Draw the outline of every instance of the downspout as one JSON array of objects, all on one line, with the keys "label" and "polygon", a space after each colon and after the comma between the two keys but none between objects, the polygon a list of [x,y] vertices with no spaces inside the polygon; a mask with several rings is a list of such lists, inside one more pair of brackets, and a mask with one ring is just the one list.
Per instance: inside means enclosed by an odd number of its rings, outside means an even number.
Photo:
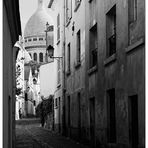
[{"label": "downspout", "polygon": [[66,112],[65,107],[66,103],[65,99],[66,101],[66,89],[65,74],[65,0],[63,0],[63,4],[64,2],[63,7],[63,48],[62,52],[63,62],[63,67],[62,65],[63,69],[63,91],[62,89],[63,97],[63,114],[62,118],[63,122],[63,126],[62,135],[66,135],[66,121],[65,123],[66,117]]}]

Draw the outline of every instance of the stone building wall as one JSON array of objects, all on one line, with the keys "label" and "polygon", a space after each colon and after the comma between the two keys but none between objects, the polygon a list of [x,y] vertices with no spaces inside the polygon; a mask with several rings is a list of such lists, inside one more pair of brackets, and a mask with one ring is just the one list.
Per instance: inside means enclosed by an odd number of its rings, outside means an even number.
[{"label": "stone building wall", "polygon": [[[100,145],[118,147],[126,147],[130,146],[132,137],[130,134],[136,134],[136,132],[130,133],[129,131],[138,129],[138,137],[134,136],[138,139],[138,147],[144,147],[144,131],[145,127],[144,122],[144,101],[145,103],[144,94],[144,76],[145,78],[144,69],[144,55],[145,51],[144,42],[144,1],[137,1],[137,19],[133,23],[129,25],[128,1],[118,1],[114,0],[110,1],[96,1],[94,0],[86,4],[86,16],[88,16],[88,19],[86,19],[86,30],[88,35],[92,20],[94,16],[90,14],[94,7],[91,11],[91,6],[94,2],[97,8],[96,11],[96,15],[94,19],[97,23],[98,37],[98,52],[97,71],[88,76],[86,71],[87,88],[86,91],[88,98],[91,104],[91,98],[95,98],[95,109],[94,113],[95,119],[95,123],[93,127],[95,131],[92,135],[96,137],[94,141],[96,146]],[[107,55],[107,22],[107,17],[113,14],[109,14],[114,5],[116,8],[116,52],[109,57]],[[112,122],[115,126],[114,135],[116,135],[115,139],[110,140],[109,131],[109,122]],[[89,37],[90,36],[86,35],[86,57],[87,67],[89,64]],[[110,117],[111,113],[109,113],[114,111],[109,111],[109,105],[115,106],[111,108],[115,111],[115,124]],[[111,97],[115,99],[113,103],[109,102],[109,90],[115,93],[114,95],[110,93]],[[137,127],[131,125],[130,122],[134,122],[133,124],[138,124]],[[132,107],[135,113],[131,114]],[[89,71],[90,71],[89,67],[85,68]],[[136,106],[136,100],[138,97],[138,101]],[[135,121],[130,121],[132,117]],[[136,114],[137,109],[138,113]]]},{"label": "stone building wall", "polygon": [[[145,100],[145,72],[144,66],[145,46],[145,32],[144,25],[145,21],[144,16],[144,1],[137,0],[135,7],[131,6],[128,0],[103,0],[90,0],[86,1],[81,1],[76,8],[75,4],[72,0],[72,8],[69,0],[65,8],[65,15],[62,19],[66,21],[65,28],[65,43],[66,79],[65,77],[66,85],[66,89],[65,106],[65,117],[66,127],[65,129],[66,135],[76,140],[89,144],[94,147],[112,147],[116,148],[131,147],[145,147],[145,138],[144,134],[145,128],[145,106],[144,108]],[[77,62],[77,39],[76,39],[79,28],[81,31],[81,55],[80,66]],[[68,68],[68,49],[70,46],[70,71]],[[55,109],[56,118],[58,119],[58,110]],[[92,47],[97,52],[97,56],[92,51]],[[70,11],[66,15],[66,10]],[[70,9],[66,9],[67,5]],[[66,5],[66,0],[64,1]]]}]

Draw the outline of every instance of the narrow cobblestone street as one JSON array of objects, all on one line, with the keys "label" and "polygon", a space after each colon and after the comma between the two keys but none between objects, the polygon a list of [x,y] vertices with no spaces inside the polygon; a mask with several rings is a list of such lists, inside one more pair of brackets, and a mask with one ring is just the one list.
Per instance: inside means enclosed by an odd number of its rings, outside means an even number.
[{"label": "narrow cobblestone street", "polygon": [[16,148],[88,148],[88,147],[78,143],[68,138],[62,136],[50,131],[47,129],[40,127],[40,124],[38,123],[27,124],[29,119],[24,121],[25,120],[19,121],[16,125]]}]

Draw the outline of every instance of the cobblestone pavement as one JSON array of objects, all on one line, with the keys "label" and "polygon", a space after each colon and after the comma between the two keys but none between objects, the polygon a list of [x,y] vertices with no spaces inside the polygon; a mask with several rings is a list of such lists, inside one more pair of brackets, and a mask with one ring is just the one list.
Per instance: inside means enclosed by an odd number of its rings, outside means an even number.
[{"label": "cobblestone pavement", "polygon": [[50,131],[39,126],[41,125],[38,124],[32,124],[28,125],[16,125],[16,148],[88,148],[88,147],[81,144],[77,143],[76,142],[72,140],[57,134]]}]

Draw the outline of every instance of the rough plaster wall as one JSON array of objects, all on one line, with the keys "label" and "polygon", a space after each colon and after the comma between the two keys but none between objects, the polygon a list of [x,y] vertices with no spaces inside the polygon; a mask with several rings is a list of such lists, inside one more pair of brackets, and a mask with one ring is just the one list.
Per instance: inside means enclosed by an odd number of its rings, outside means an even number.
[{"label": "rough plaster wall", "polygon": [[137,21],[131,24],[130,27],[129,35],[130,37],[130,43],[133,43],[140,39],[142,37],[144,37],[145,29],[144,30],[145,24],[145,12],[143,8],[145,8],[145,1],[143,0],[137,0]]},{"label": "rough plaster wall", "polygon": [[[8,105],[9,97],[10,95],[12,100],[12,78],[12,64],[11,66],[12,60],[12,49],[10,31],[8,23],[6,11],[5,6],[3,12],[3,16],[3,34],[3,65],[4,63],[3,72],[3,80],[4,78],[3,85],[3,106],[4,104],[3,109],[4,109],[3,113],[5,113],[4,116],[3,120],[5,132],[3,133],[4,139],[4,148],[11,147],[12,141],[9,141],[11,140],[7,138],[12,136],[11,130],[12,131],[11,127],[8,124],[8,118],[11,118],[11,115],[8,114]],[[8,128],[9,126],[10,128],[10,129]]]},{"label": "rough plaster wall", "polygon": [[[85,19],[85,3],[86,2],[82,1],[80,6],[77,11],[77,12],[72,11],[72,18],[70,23],[66,28],[66,49],[69,42],[71,43],[71,73],[66,79],[67,91],[67,95],[69,95],[71,96],[70,101],[71,99],[71,126],[73,135],[77,134],[78,130],[78,118],[77,120],[78,115],[77,102],[77,96],[79,91],[81,94],[81,101],[80,99],[81,105],[81,118],[83,121],[83,103],[82,101],[84,97],[83,92],[83,90],[85,86],[85,79],[84,75],[85,71],[85,23],[84,25]],[[77,64],[76,61],[76,35],[79,30],[80,28],[81,34],[81,65],[80,67],[76,69],[75,66]],[[74,32],[72,32],[72,25],[74,21]],[[73,2],[73,11],[75,7]],[[67,58],[66,56],[66,60],[67,62]],[[81,123],[83,124],[83,122]],[[83,125],[81,126],[83,127]]]},{"label": "rough plaster wall", "polygon": [[[115,87],[116,91],[116,113],[117,135],[117,139],[118,143],[128,145],[129,141],[128,124],[128,105],[127,100],[129,95],[132,94],[138,93],[139,100],[139,141],[141,145],[144,145],[144,113],[143,115],[144,109],[144,47],[137,47],[137,49],[132,52],[127,54],[125,50],[128,46],[128,8],[127,1],[123,0],[118,1],[114,0],[110,0],[102,1],[100,0],[96,2],[98,7],[97,12],[98,34],[98,74],[97,72],[98,78],[95,75],[95,74],[88,76],[89,62],[89,38],[87,34],[89,34],[90,24],[90,20],[94,21],[93,20],[93,16],[90,17],[91,13],[88,11],[90,6],[86,2],[86,15],[87,17],[86,22],[86,84],[86,97],[88,98],[93,95],[96,96],[96,143],[102,142],[100,144],[107,143],[107,137],[106,132],[107,124],[106,101],[106,90]],[[116,2],[116,6],[117,16],[116,15],[117,23],[117,49],[116,58],[115,62],[111,63],[107,65],[104,65],[104,61],[106,60],[106,20],[105,15]],[[144,19],[144,10],[143,12],[144,5],[144,1],[142,2],[138,1],[138,19],[139,17],[137,24],[133,30],[134,41],[139,40],[140,37],[144,36]],[[89,113],[88,116],[89,119]]]}]

